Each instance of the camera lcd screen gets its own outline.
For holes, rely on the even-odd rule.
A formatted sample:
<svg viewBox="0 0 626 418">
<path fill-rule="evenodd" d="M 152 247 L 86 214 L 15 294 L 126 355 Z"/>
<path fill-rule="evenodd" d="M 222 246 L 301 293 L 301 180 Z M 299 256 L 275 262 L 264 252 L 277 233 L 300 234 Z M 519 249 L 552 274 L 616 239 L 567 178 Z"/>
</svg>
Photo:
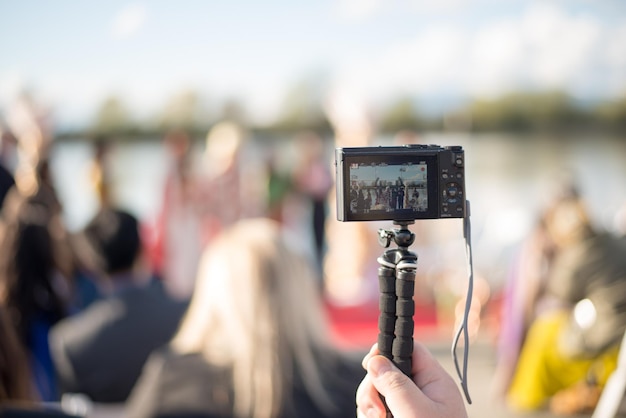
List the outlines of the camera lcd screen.
<svg viewBox="0 0 626 418">
<path fill-rule="evenodd" d="M 349 189 L 349 209 L 347 216 L 349 220 L 411 220 L 425 218 L 437 218 L 436 197 L 431 194 L 438 188 L 429 186 L 429 182 L 437 182 L 436 156 L 422 156 L 418 158 L 406 156 L 390 158 L 372 157 L 366 160 L 362 157 L 352 159 L 347 157 L 344 166 L 347 170 L 345 178 L 348 184 L 343 185 Z"/>
</svg>

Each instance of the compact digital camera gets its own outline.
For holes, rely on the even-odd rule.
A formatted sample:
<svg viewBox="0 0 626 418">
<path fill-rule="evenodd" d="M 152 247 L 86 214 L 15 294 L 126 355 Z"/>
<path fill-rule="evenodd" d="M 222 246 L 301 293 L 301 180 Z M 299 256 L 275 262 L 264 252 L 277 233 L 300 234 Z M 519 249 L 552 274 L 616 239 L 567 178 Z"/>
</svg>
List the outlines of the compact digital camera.
<svg viewBox="0 0 626 418">
<path fill-rule="evenodd" d="M 339 221 L 371 221 L 378 220 L 411 221 L 421 219 L 464 218 L 466 209 L 465 186 L 465 170 L 464 151 L 461 146 L 411 145 L 396 146 L 358 147 L 337 148 L 335 152 L 337 207 L 337 217 Z"/>
</svg>

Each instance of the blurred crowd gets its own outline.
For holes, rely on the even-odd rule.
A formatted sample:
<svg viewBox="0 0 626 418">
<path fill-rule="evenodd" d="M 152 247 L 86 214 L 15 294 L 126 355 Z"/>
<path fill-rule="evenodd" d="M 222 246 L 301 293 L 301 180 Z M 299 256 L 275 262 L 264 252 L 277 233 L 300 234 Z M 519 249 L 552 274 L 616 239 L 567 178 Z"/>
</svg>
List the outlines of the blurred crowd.
<svg viewBox="0 0 626 418">
<path fill-rule="evenodd" d="M 513 410 L 526 413 L 546 409 L 559 416 L 592 413 L 610 376 L 616 370 L 619 351 L 626 328 L 626 233 L 622 209 L 616 213 L 612 228 L 602 228 L 593 218 L 583 195 L 575 179 L 566 179 L 556 187 L 550 200 L 537 218 L 534 228 L 523 243 L 510 269 L 510 273 L 503 294 L 503 304 L 497 349 L 499 354 L 494 383 L 495 395 Z"/>
<path fill-rule="evenodd" d="M 244 127 L 227 121 L 212 126 L 198 154 L 198 141 L 184 130 L 170 130 L 161 141 L 169 160 L 157 219 L 144 220 L 118 202 L 111 168 L 116 142 L 108 137 L 95 138 L 88 176 L 99 204 L 88 222 L 77 231 L 69 231 L 64 222 L 64 207 L 57 190 L 51 164 L 55 142 L 45 120 L 27 100 L 2 121 L 0 244 L 0 402 L 4 416 L 13 408 L 38 408 L 41 414 L 59 414 L 70 405 L 81 416 L 93 404 L 122 405 L 125 416 L 239 416 L 262 417 L 285 416 L 342 417 L 355 411 L 354 393 L 365 372 L 354 353 L 339 349 L 331 338 L 323 305 L 323 265 L 328 194 L 333 183 L 327 143 L 314 132 L 303 132 L 290 142 L 289 163 L 277 160 L 285 155 L 270 151 L 244 160 L 243 154 L 251 151 Z"/>
<path fill-rule="evenodd" d="M 377 300 L 376 261 L 382 250 L 375 240 L 377 223 L 334 223 L 335 194 L 330 151 L 334 146 L 371 146 L 373 131 L 367 120 L 328 108 L 335 139 L 330 143 L 314 132 L 302 132 L 287 143 L 262 150 L 251 147 L 245 127 L 226 121 L 215 124 L 200 143 L 182 128 L 170 131 L 161 140 L 169 160 L 157 218 L 148 222 L 117 202 L 110 162 L 116 142 L 104 137 L 94 140 L 89 178 L 98 201 L 97 211 L 79 231 L 70 232 L 64 223 L 64 204 L 58 196 L 50 163 L 54 141 L 48 122 L 26 101 L 0 122 L 0 406 L 60 405 L 77 394 L 96 404 L 120 404 L 129 417 L 208 416 L 276 417 L 287 416 L 336 417 L 354 416 L 354 393 L 364 374 L 359 357 L 338 347 L 332 339 L 323 305 Z M 595 225 L 576 182 L 569 182 L 554 195 L 520 249 L 501 294 L 502 310 L 498 314 L 494 394 L 516 412 L 549 408 L 560 415 L 591 411 L 616 364 L 620 341 L 626 330 L 626 215 L 616 214 L 616 227 L 609 232 Z M 417 224 L 416 252 L 428 252 L 433 245 L 432 225 Z M 479 273 L 475 289 L 474 320 L 489 298 L 489 290 Z M 416 304 L 436 291 L 420 269 L 416 286 Z M 416 135 L 403 131 L 393 139 L 398 144 L 418 141 Z M 457 275 L 442 268 L 439 275 Z M 480 318 L 472 324 L 475 336 Z"/>
</svg>

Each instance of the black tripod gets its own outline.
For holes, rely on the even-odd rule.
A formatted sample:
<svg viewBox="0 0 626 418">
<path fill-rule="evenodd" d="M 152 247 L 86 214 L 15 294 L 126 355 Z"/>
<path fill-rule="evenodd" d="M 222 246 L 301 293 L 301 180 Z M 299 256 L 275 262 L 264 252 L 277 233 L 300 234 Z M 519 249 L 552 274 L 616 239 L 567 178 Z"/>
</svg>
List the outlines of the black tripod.
<svg viewBox="0 0 626 418">
<path fill-rule="evenodd" d="M 393 221 L 401 228 L 391 230 L 379 229 L 379 243 L 387 249 L 393 240 L 399 248 L 386 250 L 377 260 L 380 265 L 378 273 L 380 291 L 378 348 L 380 353 L 394 362 L 404 374 L 411 378 L 412 362 L 415 304 L 413 299 L 417 264 L 417 255 L 408 249 L 414 242 L 415 236 L 407 227 L 415 221 Z M 468 320 L 471 304 L 473 289 L 473 266 L 471 246 L 471 231 L 469 219 L 469 202 L 466 201 L 467 215 L 464 219 L 464 231 L 469 271 L 468 286 L 463 319 L 456 333 L 452 346 L 452 354 L 457 373 L 461 380 L 461 386 L 468 402 L 472 403 L 468 390 L 467 377 L 467 368 L 469 343 Z M 464 343 L 463 363 L 461 368 L 456 353 L 457 345 L 462 335 Z M 391 416 L 389 410 L 387 416 Z"/>
<path fill-rule="evenodd" d="M 411 378 L 414 324 L 413 317 L 415 310 L 414 296 L 415 280 L 418 256 L 407 248 L 414 242 L 415 236 L 407 227 L 415 221 L 394 221 L 394 225 L 400 225 L 399 229 L 389 230 L 379 229 L 379 243 L 386 248 L 394 241 L 399 248 L 386 250 L 377 260 L 380 265 L 378 272 L 380 294 L 378 328 L 379 326 L 378 345 L 380 353 L 393 361 L 404 374 Z"/>
</svg>

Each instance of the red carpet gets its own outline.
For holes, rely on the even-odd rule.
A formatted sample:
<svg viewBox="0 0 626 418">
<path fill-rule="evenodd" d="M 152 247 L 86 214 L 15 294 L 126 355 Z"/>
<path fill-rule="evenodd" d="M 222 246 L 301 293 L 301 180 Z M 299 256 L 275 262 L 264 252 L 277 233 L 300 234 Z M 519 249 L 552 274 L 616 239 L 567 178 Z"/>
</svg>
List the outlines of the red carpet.
<svg viewBox="0 0 626 418">
<path fill-rule="evenodd" d="M 331 324 L 334 339 L 342 347 L 353 349 L 368 349 L 376 342 L 378 333 L 378 318 L 379 312 L 378 303 L 371 302 L 363 305 L 337 306 L 327 302 L 326 307 Z M 430 341 L 442 336 L 442 329 L 437 319 L 436 307 L 432 305 L 417 305 L 415 310 L 414 320 L 415 326 L 414 338 Z"/>
</svg>

